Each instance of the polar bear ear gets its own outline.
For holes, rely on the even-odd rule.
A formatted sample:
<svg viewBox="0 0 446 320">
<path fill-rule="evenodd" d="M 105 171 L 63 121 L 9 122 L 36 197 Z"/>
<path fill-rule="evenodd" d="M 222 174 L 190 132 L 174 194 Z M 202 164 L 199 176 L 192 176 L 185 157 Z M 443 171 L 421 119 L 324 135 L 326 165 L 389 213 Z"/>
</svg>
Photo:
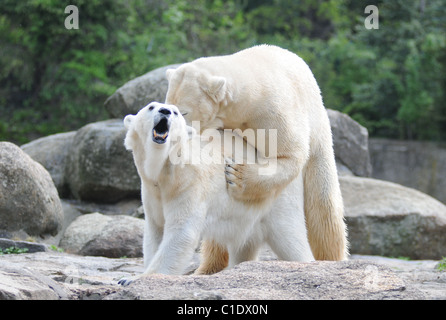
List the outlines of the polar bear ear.
<svg viewBox="0 0 446 320">
<path fill-rule="evenodd" d="M 130 129 L 129 128 L 132 122 L 135 117 L 134 115 L 127 115 L 124 119 L 124 125 L 126 129 Z"/>
<path fill-rule="evenodd" d="M 171 78 L 172 78 L 173 74 L 174 73 L 176 69 L 167 69 L 166 72 L 166 77 L 169 82 L 170 82 Z"/>
<path fill-rule="evenodd" d="M 224 98 L 226 93 L 226 80 L 224 77 L 216 76 L 212 76 L 208 81 L 205 86 L 205 92 L 217 103 L 221 102 Z"/>
</svg>

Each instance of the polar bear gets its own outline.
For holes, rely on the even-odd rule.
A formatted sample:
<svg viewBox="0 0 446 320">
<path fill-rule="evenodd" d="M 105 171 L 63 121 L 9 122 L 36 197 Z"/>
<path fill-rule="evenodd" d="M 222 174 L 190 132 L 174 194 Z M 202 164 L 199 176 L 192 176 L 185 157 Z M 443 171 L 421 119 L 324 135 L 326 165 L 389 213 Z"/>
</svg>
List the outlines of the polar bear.
<svg viewBox="0 0 446 320">
<path fill-rule="evenodd" d="M 259 248 L 263 243 L 267 243 L 280 259 L 305 262 L 314 260 L 307 237 L 303 207 L 303 180 L 301 174 L 276 197 L 271 196 L 263 202 L 252 204 L 237 200 L 229 195 L 224 172 L 225 157 L 231 157 L 236 163 L 244 163 L 250 154 L 256 153 L 255 149 L 234 132 L 213 130 L 211 135 L 196 135 L 194 128 L 187 126 L 184 118 L 176 106 L 153 102 L 134 115 L 125 116 L 124 123 L 127 131 L 124 143 L 126 148 L 133 152 L 134 161 L 141 180 L 141 190 L 145 219 L 143 250 L 145 269 L 144 275 L 153 273 L 174 274 L 181 274 L 185 271 L 200 240 L 204 240 L 201 265 L 196 271 L 197 275 L 214 273 L 243 261 L 255 259 Z M 212 161 L 204 161 L 205 156 L 200 156 L 202 161 L 194 164 L 191 158 L 197 154 L 210 149 L 219 156 L 213 155 Z M 240 142 L 244 152 L 234 152 L 232 145 Z M 128 285 L 134 278 L 120 280 L 119 284 Z M 227 140 L 232 144 L 228 149 Z"/>
<path fill-rule="evenodd" d="M 266 175 L 259 174 L 262 165 L 229 164 L 226 168 L 226 177 L 230 193 L 233 198 L 248 203 L 255 203 L 272 194 L 276 196 L 290 183 L 302 174 L 304 181 L 305 213 L 309 240 L 314 256 L 318 260 L 345 260 L 348 255 L 347 233 L 343 215 L 343 204 L 334 157 L 331 129 L 328 116 L 324 107 L 319 87 L 310 69 L 301 58 L 287 50 L 275 46 L 259 45 L 231 55 L 201 58 L 182 65 L 176 69 L 167 69 L 166 74 L 169 83 L 165 103 L 176 105 L 186 116 L 187 123 L 196 120 L 201 121 L 201 128 L 277 129 L 278 138 L 277 149 L 277 169 L 274 174 Z M 266 158 L 271 145 L 254 145 L 262 156 Z"/>
</svg>

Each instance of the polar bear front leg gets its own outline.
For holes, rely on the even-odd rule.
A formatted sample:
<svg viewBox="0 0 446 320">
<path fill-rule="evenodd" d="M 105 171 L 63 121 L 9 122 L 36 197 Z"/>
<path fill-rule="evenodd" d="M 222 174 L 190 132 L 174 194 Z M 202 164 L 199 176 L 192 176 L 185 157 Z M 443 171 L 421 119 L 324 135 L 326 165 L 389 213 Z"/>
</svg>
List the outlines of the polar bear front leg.
<svg viewBox="0 0 446 320">
<path fill-rule="evenodd" d="M 126 286 L 138 279 L 153 274 L 158 273 L 170 275 L 177 275 L 182 274 L 192 258 L 195 248 L 198 244 L 199 240 L 199 234 L 183 228 L 182 230 L 171 230 L 174 232 L 165 232 L 163 239 L 157 251 L 153 257 L 145 271 L 141 274 L 132 277 L 124 278 L 118 281 L 119 284 Z"/>
<path fill-rule="evenodd" d="M 120 280 L 118 283 L 126 286 L 138 278 L 152 274 L 157 273 L 172 275 L 177 274 L 182 274 L 189 264 L 200 239 L 201 232 L 204 224 L 206 212 L 206 208 L 204 204 L 199 204 L 192 200 L 193 192 L 190 196 L 185 195 L 179 196 L 184 201 L 174 201 L 165 206 L 165 219 L 164 230 L 162 240 L 159 246 L 143 274 L 129 278 Z"/>
<path fill-rule="evenodd" d="M 150 214 L 145 214 L 144 234 L 143 239 L 143 251 L 144 267 L 147 269 L 150 264 L 160 245 L 163 237 L 163 227 L 156 224 Z M 145 273 L 139 275 L 121 278 L 118 282 L 119 285 L 127 286 L 131 284 L 131 283 L 145 275 Z M 145 208 L 145 212 L 147 212 Z"/>
<path fill-rule="evenodd" d="M 147 267 L 149 266 L 150 262 L 158 249 L 162 240 L 163 234 L 163 227 L 157 225 L 149 215 L 146 215 L 145 220 L 144 230 L 143 243 L 143 250 L 144 266 Z"/>
</svg>

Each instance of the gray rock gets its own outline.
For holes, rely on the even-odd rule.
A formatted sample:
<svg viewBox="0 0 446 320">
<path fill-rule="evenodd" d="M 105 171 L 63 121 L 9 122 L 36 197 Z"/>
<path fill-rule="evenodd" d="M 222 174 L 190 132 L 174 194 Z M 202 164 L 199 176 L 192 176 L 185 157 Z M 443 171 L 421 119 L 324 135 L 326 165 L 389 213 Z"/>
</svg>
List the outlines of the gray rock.
<svg viewBox="0 0 446 320">
<path fill-rule="evenodd" d="M 113 120 L 102 121 L 89 124 L 78 130 L 74 138 L 70 154 L 68 158 L 65 173 L 71 193 L 78 199 L 82 200 L 100 202 L 115 202 L 128 197 L 140 198 L 140 180 L 133 159 L 132 153 L 126 150 L 123 144 L 126 132 L 122 120 L 117 119 Z"/>
<path fill-rule="evenodd" d="M 49 172 L 58 191 L 60 197 L 64 197 L 68 195 L 68 190 L 67 183 L 65 179 L 65 166 L 67 157 L 71 151 L 72 142 L 76 132 L 72 131 L 73 132 L 60 133 L 37 139 L 33 141 L 21 146 L 21 149 L 27 153 L 34 160 L 38 162 Z"/>
<path fill-rule="evenodd" d="M 350 252 L 361 254 L 391 256 L 397 257 L 402 256 L 414 259 L 440 259 L 445 255 L 446 241 L 446 206 L 433 198 L 416 190 L 405 187 L 389 182 L 367 178 L 351 177 L 340 177 L 339 179 L 344 200 L 346 220 L 349 234 Z"/>
<path fill-rule="evenodd" d="M 142 257 L 142 249 L 144 221 L 140 219 L 128 216 L 122 215 L 107 216 L 99 213 L 93 213 L 77 217 L 66 230 L 59 244 L 61 248 L 70 253 L 83 255 L 100 256 L 115 258 L 119 258 L 124 256 L 131 257 Z"/>
<path fill-rule="evenodd" d="M 76 300 L 81 299 L 86 300 L 99 299 L 120 289 L 116 283 L 121 277 L 130 275 L 136 272 L 142 272 L 142 259 L 111 259 L 102 257 L 80 256 L 50 251 L 27 254 L 15 254 L 0 256 L 0 299 L 16 300 L 45 299 L 69 299 Z"/>
<path fill-rule="evenodd" d="M 446 148 L 444 144 L 422 141 L 403 141 L 384 139 L 369 139 L 370 155 L 373 167 L 373 177 L 379 179 L 391 181 L 427 193 L 446 204 Z"/>
<path fill-rule="evenodd" d="M 111 259 L 103 257 L 81 256 L 50 251 L 30 254 L 6 255 L 0 257 L 0 297 L 11 299 L 30 299 L 36 296 L 35 292 L 42 292 L 39 298 L 56 299 L 216 299 L 377 299 L 446 299 L 446 273 L 436 270 L 436 261 L 407 261 L 379 257 L 363 256 L 353 256 L 351 261 L 343 262 L 328 262 L 300 263 L 276 261 L 247 262 L 226 271 L 210 276 L 176 276 L 152 275 L 134 283 L 128 287 L 123 287 L 116 284 L 120 278 L 138 274 L 144 270 L 142 258 Z M 30 278 L 29 272 L 34 280 L 23 290 L 23 282 Z"/>
<path fill-rule="evenodd" d="M 53 280 L 46 276 L 35 272 L 27 267 L 14 268 L 9 266 L 5 266 L 0 260 L 0 300 L 52 300 L 67 299 L 68 297 L 67 292 Z"/>
<path fill-rule="evenodd" d="M 446 300 L 446 272 L 438 270 L 438 266 L 439 262 L 434 260 L 407 260 L 376 256 L 354 255 L 350 259 L 359 260 L 365 260 L 387 266 L 392 270 L 407 284 L 423 292 L 427 299 L 432 300 Z"/>
<path fill-rule="evenodd" d="M 368 177 L 372 175 L 372 167 L 370 162 L 368 146 L 368 130 L 352 119 L 347 115 L 331 109 L 327 109 L 327 111 L 330 121 L 333 137 L 334 150 L 337 163 L 348 168 L 354 175 Z"/>
<path fill-rule="evenodd" d="M 23 151 L 17 146 L 8 142 L 0 142 L 0 229 L 7 233 L 22 230 L 32 236 L 42 236 L 50 234 L 55 234 L 60 230 L 63 217 L 63 213 L 62 208 L 58 194 L 50 175 L 42 165 L 32 159 Z"/>
<path fill-rule="evenodd" d="M 135 114 L 142 108 L 152 101 L 164 102 L 167 91 L 168 83 L 165 74 L 166 70 L 170 68 L 176 68 L 182 64 L 175 64 L 162 67 L 151 71 L 126 83 L 121 87 L 111 96 L 105 101 L 104 105 L 111 117 L 118 118 L 122 118 L 128 114 Z"/>
</svg>

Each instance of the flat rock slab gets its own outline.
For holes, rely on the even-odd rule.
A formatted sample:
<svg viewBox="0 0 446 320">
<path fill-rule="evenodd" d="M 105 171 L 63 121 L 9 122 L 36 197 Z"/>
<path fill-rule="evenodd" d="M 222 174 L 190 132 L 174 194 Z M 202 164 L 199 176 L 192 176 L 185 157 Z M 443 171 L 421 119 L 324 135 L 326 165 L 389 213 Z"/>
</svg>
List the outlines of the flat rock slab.
<svg viewBox="0 0 446 320">
<path fill-rule="evenodd" d="M 143 272 L 142 259 L 114 259 L 102 257 L 81 256 L 57 252 L 49 251 L 29 254 L 16 254 L 0 255 L 0 299 L 13 300 L 82 300 L 99 299 L 122 288 L 116 282 L 122 277 Z"/>
<path fill-rule="evenodd" d="M 231 269 L 209 276 L 182 275 L 182 276 L 152 275 L 139 279 L 126 288 L 116 284 L 120 278 L 138 274 L 143 271 L 142 258 L 113 259 L 102 257 L 81 256 L 49 251 L 29 254 L 12 254 L 0 256 L 0 299 L 60 299 L 79 300 L 96 299 L 119 300 L 130 299 L 153 300 L 208 300 L 212 299 L 225 300 L 284 300 L 291 299 L 322 300 L 369 299 L 373 300 L 396 299 L 446 299 L 446 289 L 440 290 L 442 283 L 438 282 L 437 290 L 430 296 L 421 284 L 408 279 L 417 279 L 412 269 L 407 269 L 402 273 L 395 269 L 399 264 L 388 266 L 388 261 L 372 261 L 366 257 L 360 257 L 353 260 L 338 262 L 320 261 L 309 263 L 286 262 L 274 260 L 244 262 Z M 446 273 L 435 270 L 433 265 L 428 265 L 432 276 L 441 277 Z"/>
<path fill-rule="evenodd" d="M 105 299 L 189 299 L 200 300 L 204 299 L 255 300 L 278 300 L 293 299 L 318 300 L 371 299 L 375 300 L 388 299 L 423 299 L 424 295 L 418 290 L 407 287 L 402 279 L 389 269 L 381 265 L 357 260 L 338 262 L 319 261 L 311 263 L 304 263 L 277 261 L 254 261 L 242 263 L 232 269 L 209 276 L 181 276 L 151 275 L 136 281 L 128 287 L 114 294 L 110 295 Z"/>
<path fill-rule="evenodd" d="M 356 255 L 352 255 L 350 259 L 371 261 L 372 262 L 387 266 L 397 274 L 407 285 L 412 286 L 423 292 L 427 299 L 432 300 L 446 300 L 446 271 L 441 271 L 438 269 L 439 261 L 431 260 L 405 260 L 378 256 Z"/>
</svg>

